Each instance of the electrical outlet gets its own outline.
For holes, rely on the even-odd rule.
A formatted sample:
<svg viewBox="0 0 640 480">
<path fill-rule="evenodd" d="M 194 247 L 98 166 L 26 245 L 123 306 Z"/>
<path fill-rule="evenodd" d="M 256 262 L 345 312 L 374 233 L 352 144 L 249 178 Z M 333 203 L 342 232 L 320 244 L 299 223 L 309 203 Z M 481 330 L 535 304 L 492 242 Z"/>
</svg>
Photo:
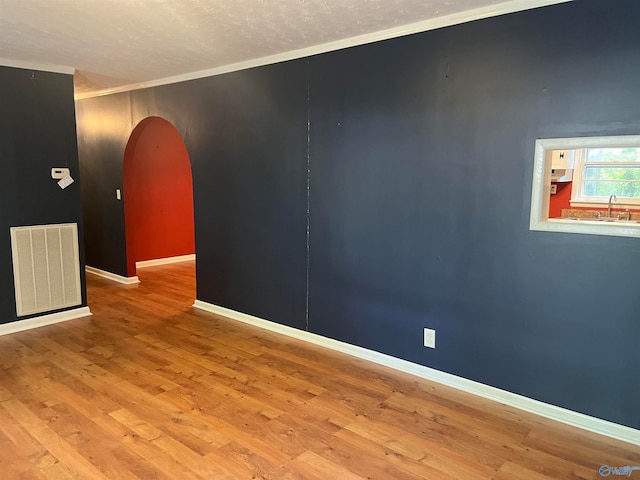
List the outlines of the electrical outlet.
<svg viewBox="0 0 640 480">
<path fill-rule="evenodd" d="M 436 331 L 432 329 L 424 328 L 424 346 L 430 348 L 435 348 Z"/>
</svg>

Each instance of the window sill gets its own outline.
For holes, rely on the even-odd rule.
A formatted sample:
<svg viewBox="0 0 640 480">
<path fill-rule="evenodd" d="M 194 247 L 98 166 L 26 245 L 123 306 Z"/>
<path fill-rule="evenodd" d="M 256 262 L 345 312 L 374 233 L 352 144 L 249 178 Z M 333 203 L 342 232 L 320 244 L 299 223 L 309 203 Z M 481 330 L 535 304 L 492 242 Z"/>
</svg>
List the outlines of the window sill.
<svg viewBox="0 0 640 480">
<path fill-rule="evenodd" d="M 553 218 L 539 221 L 539 222 L 530 226 L 531 230 L 553 232 L 598 235 L 632 237 L 640 238 L 640 221 L 635 221 L 615 220 L 611 221 L 588 219 Z"/>
<path fill-rule="evenodd" d="M 595 208 L 600 207 L 607 208 L 609 203 L 605 202 L 599 202 L 579 201 L 575 201 L 571 200 L 570 203 L 571 207 L 584 207 Z"/>
<path fill-rule="evenodd" d="M 605 208 L 608 208 L 608 201 L 597 201 L 575 200 L 571 200 L 570 203 L 571 207 Z M 624 209 L 628 208 L 637 210 L 640 209 L 640 203 L 628 202 L 616 202 L 612 203 L 612 208 L 616 210 Z"/>
</svg>

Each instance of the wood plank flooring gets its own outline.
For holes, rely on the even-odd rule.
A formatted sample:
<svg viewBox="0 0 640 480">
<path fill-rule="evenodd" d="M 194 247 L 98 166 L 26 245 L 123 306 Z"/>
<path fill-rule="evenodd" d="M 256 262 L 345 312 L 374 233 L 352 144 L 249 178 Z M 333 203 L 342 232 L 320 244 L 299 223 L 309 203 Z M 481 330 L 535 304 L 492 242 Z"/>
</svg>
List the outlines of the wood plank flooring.
<svg viewBox="0 0 640 480">
<path fill-rule="evenodd" d="M 88 299 L 94 316 L 0 337 L 0 479 L 15 479 L 492 479 L 496 480 L 597 479 L 600 466 L 640 466 L 640 447 L 592 434 L 348 356 L 192 309 L 195 292 L 194 265 L 189 262 L 139 270 L 140 286 L 122 286 L 88 274 Z"/>
</svg>

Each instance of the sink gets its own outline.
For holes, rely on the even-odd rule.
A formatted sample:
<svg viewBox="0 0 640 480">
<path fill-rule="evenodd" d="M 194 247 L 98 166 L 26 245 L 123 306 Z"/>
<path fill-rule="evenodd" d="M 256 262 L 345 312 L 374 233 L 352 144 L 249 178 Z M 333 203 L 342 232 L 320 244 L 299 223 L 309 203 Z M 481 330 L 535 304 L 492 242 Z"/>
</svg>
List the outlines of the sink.
<svg viewBox="0 0 640 480">
<path fill-rule="evenodd" d="M 605 218 L 594 219 L 601 222 L 627 223 L 625 224 L 636 224 L 640 222 L 637 220 L 628 220 L 624 219 L 612 218 L 605 217 Z"/>
<path fill-rule="evenodd" d="M 596 218 L 598 217 L 568 217 L 560 220 L 567 220 L 580 222 L 585 223 L 591 223 L 595 224 L 600 223 L 612 223 L 628 225 L 636 225 L 640 224 L 640 220 L 630 220 L 614 218 L 606 217 Z"/>
</svg>

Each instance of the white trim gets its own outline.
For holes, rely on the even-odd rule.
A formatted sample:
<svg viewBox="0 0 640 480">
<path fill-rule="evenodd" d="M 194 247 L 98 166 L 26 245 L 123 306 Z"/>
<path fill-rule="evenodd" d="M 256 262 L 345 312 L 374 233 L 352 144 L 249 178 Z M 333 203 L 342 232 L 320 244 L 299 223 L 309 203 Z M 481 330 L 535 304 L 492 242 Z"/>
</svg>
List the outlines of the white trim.
<svg viewBox="0 0 640 480">
<path fill-rule="evenodd" d="M 603 165 L 621 167 L 632 165 L 632 162 L 617 162 L 613 163 L 599 162 L 585 162 L 587 148 L 593 147 L 586 147 L 576 151 L 578 154 L 575 159 L 573 183 L 570 201 L 570 206 L 580 206 L 582 203 L 592 207 L 595 205 L 607 208 L 609 201 L 609 196 L 602 197 L 588 196 L 582 196 L 582 190 L 583 178 L 586 166 L 599 166 Z M 637 209 L 640 205 L 640 198 L 619 197 L 611 207 L 617 210 L 626 206 L 635 206 Z M 621 148 L 619 145 L 607 145 L 607 147 Z M 639 144 L 625 146 L 639 147 Z"/>
<path fill-rule="evenodd" d="M 551 177 L 551 161 L 546 154 L 547 150 L 592 148 L 601 147 L 617 147 L 636 146 L 640 145 L 640 135 L 584 137 L 545 139 L 537 139 L 535 145 L 530 220 L 530 230 L 553 232 L 615 236 L 632 237 L 640 238 L 640 223 L 622 222 L 603 222 L 561 219 L 549 219 L 549 212 Z"/>
<path fill-rule="evenodd" d="M 164 265 L 168 264 L 184 262 L 189 261 L 194 261 L 196 258 L 195 254 L 187 254 L 189 255 L 176 256 L 136 262 L 136 268 L 143 268 L 153 266 Z"/>
<path fill-rule="evenodd" d="M 74 309 L 50 314 L 12 322 L 0 325 L 0 336 L 32 329 L 53 324 L 93 315 L 90 311 L 89 307 L 81 307 Z"/>
<path fill-rule="evenodd" d="M 273 322 L 198 300 L 196 300 L 193 307 L 234 320 L 245 323 L 363 359 L 451 387 L 528 412 L 599 434 L 634 444 L 640 446 L 640 430 L 635 429 L 552 405 L 457 376 L 374 351 Z"/>
<path fill-rule="evenodd" d="M 23 61 L 3 58 L 0 58 L 0 66 L 3 66 L 28 70 L 47 71 L 45 72 L 59 73 L 73 75 L 76 70 L 72 67 L 46 64 L 42 64 L 34 62 Z"/>
<path fill-rule="evenodd" d="M 603 202 L 576 202 L 572 201 L 570 202 L 571 206 L 582 207 L 588 207 L 600 210 L 608 208 L 608 203 L 606 200 Z M 640 209 L 640 207 L 636 204 L 624 203 L 620 202 L 616 202 L 612 204 L 612 210 L 619 212 L 628 208 L 633 211 Z"/>
<path fill-rule="evenodd" d="M 343 49 L 437 29 L 482 19 L 573 1 L 571 0 L 510 0 L 505 2 L 469 10 L 379 31 L 286 52 L 213 68 L 160 79 L 135 83 L 113 88 L 79 94 L 75 96 L 76 100 L 134 90 L 170 84 L 228 73 L 241 70 L 278 63 Z"/>
<path fill-rule="evenodd" d="M 99 276 L 103 278 L 111 280 L 119 283 L 128 285 L 140 283 L 138 276 L 130 277 L 125 277 L 106 271 L 98 269 L 94 267 L 89 266 L 85 266 L 86 272 Z"/>
</svg>

